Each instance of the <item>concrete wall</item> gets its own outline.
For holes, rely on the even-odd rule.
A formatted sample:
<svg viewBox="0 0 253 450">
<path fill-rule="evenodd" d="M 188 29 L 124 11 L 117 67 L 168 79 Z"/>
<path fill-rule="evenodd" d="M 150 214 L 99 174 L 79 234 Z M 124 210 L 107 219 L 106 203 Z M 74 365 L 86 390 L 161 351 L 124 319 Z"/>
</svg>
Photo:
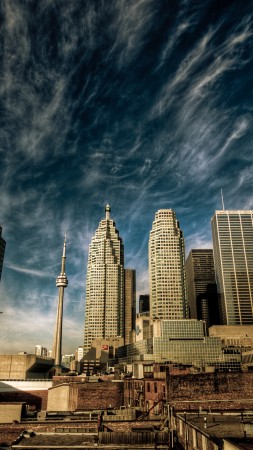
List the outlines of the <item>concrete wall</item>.
<svg viewBox="0 0 253 450">
<path fill-rule="evenodd" d="M 47 411 L 75 411 L 77 408 L 78 391 L 78 387 L 72 384 L 66 384 L 62 385 L 59 385 L 48 390 L 48 396 Z"/>
<path fill-rule="evenodd" d="M 25 391 L 35 391 L 48 390 L 51 386 L 52 388 L 52 381 L 38 380 L 34 381 L 22 380 L 7 380 L 1 381 L 0 379 L 0 393 L 5 392 L 9 392 L 18 390 Z"/>
<path fill-rule="evenodd" d="M 29 359 L 27 355 L 0 355 L 0 379 L 25 379 L 26 376 L 28 358 L 30 361 L 30 364 L 33 365 L 36 359 L 35 355 L 30 355 Z"/>
<path fill-rule="evenodd" d="M 38 378 L 42 379 L 47 378 L 47 375 L 50 369 L 53 365 L 53 360 L 45 358 L 40 358 L 35 355 L 24 354 L 20 355 L 0 355 L 0 380 L 20 379 L 18 380 L 34 379 Z"/>
<path fill-rule="evenodd" d="M 253 342 L 253 325 L 212 325 L 208 331 L 210 336 L 220 337 L 225 345 L 235 345 L 248 346 L 252 346 Z"/>
<path fill-rule="evenodd" d="M 22 403 L 16 403 L 12 404 L 6 403 L 0 403 L 0 423 L 13 423 L 11 422 L 16 421 L 20 422 L 22 413 L 23 405 Z"/>
</svg>

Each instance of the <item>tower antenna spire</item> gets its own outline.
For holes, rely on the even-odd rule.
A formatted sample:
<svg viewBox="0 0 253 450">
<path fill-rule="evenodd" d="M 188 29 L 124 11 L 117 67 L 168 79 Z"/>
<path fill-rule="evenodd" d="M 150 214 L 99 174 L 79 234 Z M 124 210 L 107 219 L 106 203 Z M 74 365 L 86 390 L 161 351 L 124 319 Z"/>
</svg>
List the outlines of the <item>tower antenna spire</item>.
<svg viewBox="0 0 253 450">
<path fill-rule="evenodd" d="M 221 190 L 221 194 L 222 206 L 223 212 L 225 209 L 224 205 L 223 192 L 221 188 Z"/>
<path fill-rule="evenodd" d="M 67 277 L 65 273 L 66 253 L 66 239 L 67 237 L 65 232 L 62 258 L 61 265 L 61 271 L 60 275 L 56 278 L 56 286 L 59 288 L 58 299 L 57 315 L 55 332 L 53 348 L 53 356 L 55 360 L 55 365 L 57 372 L 61 372 L 62 347 L 62 331 L 63 313 L 63 309 L 64 289 L 68 286 L 68 281 Z"/>
<path fill-rule="evenodd" d="M 110 218 L 110 216 L 111 208 L 109 204 L 108 204 L 105 206 L 106 220 L 109 220 Z"/>
</svg>

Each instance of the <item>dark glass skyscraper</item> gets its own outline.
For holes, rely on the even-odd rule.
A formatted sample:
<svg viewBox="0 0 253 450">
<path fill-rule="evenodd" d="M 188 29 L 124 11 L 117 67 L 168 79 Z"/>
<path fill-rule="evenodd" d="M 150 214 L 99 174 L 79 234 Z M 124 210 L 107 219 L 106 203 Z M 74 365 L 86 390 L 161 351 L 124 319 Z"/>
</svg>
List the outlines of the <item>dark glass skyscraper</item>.
<svg viewBox="0 0 253 450">
<path fill-rule="evenodd" d="M 150 298 L 149 294 L 141 294 L 139 297 L 139 312 L 140 314 L 144 313 L 148 313 L 150 310 Z"/>
<path fill-rule="evenodd" d="M 219 324 L 219 315 L 217 291 L 217 286 L 215 280 L 213 253 L 213 249 L 192 249 L 189 254 L 186 261 L 187 291 L 191 319 L 205 320 L 207 327 L 215 324 Z"/>
<path fill-rule="evenodd" d="M 132 269 L 125 269 L 124 274 L 124 284 L 125 288 L 124 293 L 124 322 L 125 326 L 124 333 L 125 337 L 124 340 L 125 344 L 130 344 L 130 336 L 132 331 L 135 330 L 136 312 L 136 271 Z"/>
</svg>

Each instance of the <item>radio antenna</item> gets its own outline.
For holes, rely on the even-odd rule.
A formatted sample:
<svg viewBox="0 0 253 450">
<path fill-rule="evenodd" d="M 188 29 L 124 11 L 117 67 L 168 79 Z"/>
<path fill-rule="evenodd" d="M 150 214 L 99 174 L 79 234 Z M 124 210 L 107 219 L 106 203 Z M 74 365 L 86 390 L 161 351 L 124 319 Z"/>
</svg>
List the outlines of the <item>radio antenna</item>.
<svg viewBox="0 0 253 450">
<path fill-rule="evenodd" d="M 222 206 L 223 212 L 225 209 L 224 205 L 223 192 L 221 188 L 221 190 L 221 194 Z"/>
</svg>

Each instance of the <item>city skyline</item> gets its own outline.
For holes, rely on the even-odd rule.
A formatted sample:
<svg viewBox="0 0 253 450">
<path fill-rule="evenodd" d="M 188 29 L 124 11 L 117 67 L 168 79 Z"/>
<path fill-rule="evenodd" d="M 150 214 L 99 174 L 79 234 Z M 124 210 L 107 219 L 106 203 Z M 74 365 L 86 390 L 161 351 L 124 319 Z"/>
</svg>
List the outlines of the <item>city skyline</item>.
<svg viewBox="0 0 253 450">
<path fill-rule="evenodd" d="M 36 2 L 1 2 L 0 10 L 2 19 L 1 34 L 4 43 L 1 47 L 0 90 L 1 111 L 0 132 L 1 176 L 0 224 L 6 244 L 0 292 L 0 353 L 33 352 L 37 343 L 51 350 L 55 324 L 58 294 L 54 279 L 58 276 L 63 236 L 68 234 L 68 255 L 66 265 L 69 284 L 64 296 L 63 353 L 72 353 L 83 341 L 83 322 L 85 302 L 85 285 L 89 243 L 99 223 L 104 206 L 109 203 L 125 246 L 125 267 L 136 269 L 137 296 L 148 293 L 148 237 L 157 209 L 171 209 L 175 211 L 185 238 L 186 258 L 191 248 L 212 248 L 211 227 L 210 222 L 215 210 L 223 208 L 219 190 L 223 189 L 225 209 L 253 210 L 252 183 L 252 80 L 253 58 L 250 50 L 253 43 L 253 15 L 251 4 L 227 1 L 220 5 L 214 0 L 206 0 L 197 5 L 185 0 L 165 4 L 163 0 L 123 0 L 78 2 Z"/>
</svg>

